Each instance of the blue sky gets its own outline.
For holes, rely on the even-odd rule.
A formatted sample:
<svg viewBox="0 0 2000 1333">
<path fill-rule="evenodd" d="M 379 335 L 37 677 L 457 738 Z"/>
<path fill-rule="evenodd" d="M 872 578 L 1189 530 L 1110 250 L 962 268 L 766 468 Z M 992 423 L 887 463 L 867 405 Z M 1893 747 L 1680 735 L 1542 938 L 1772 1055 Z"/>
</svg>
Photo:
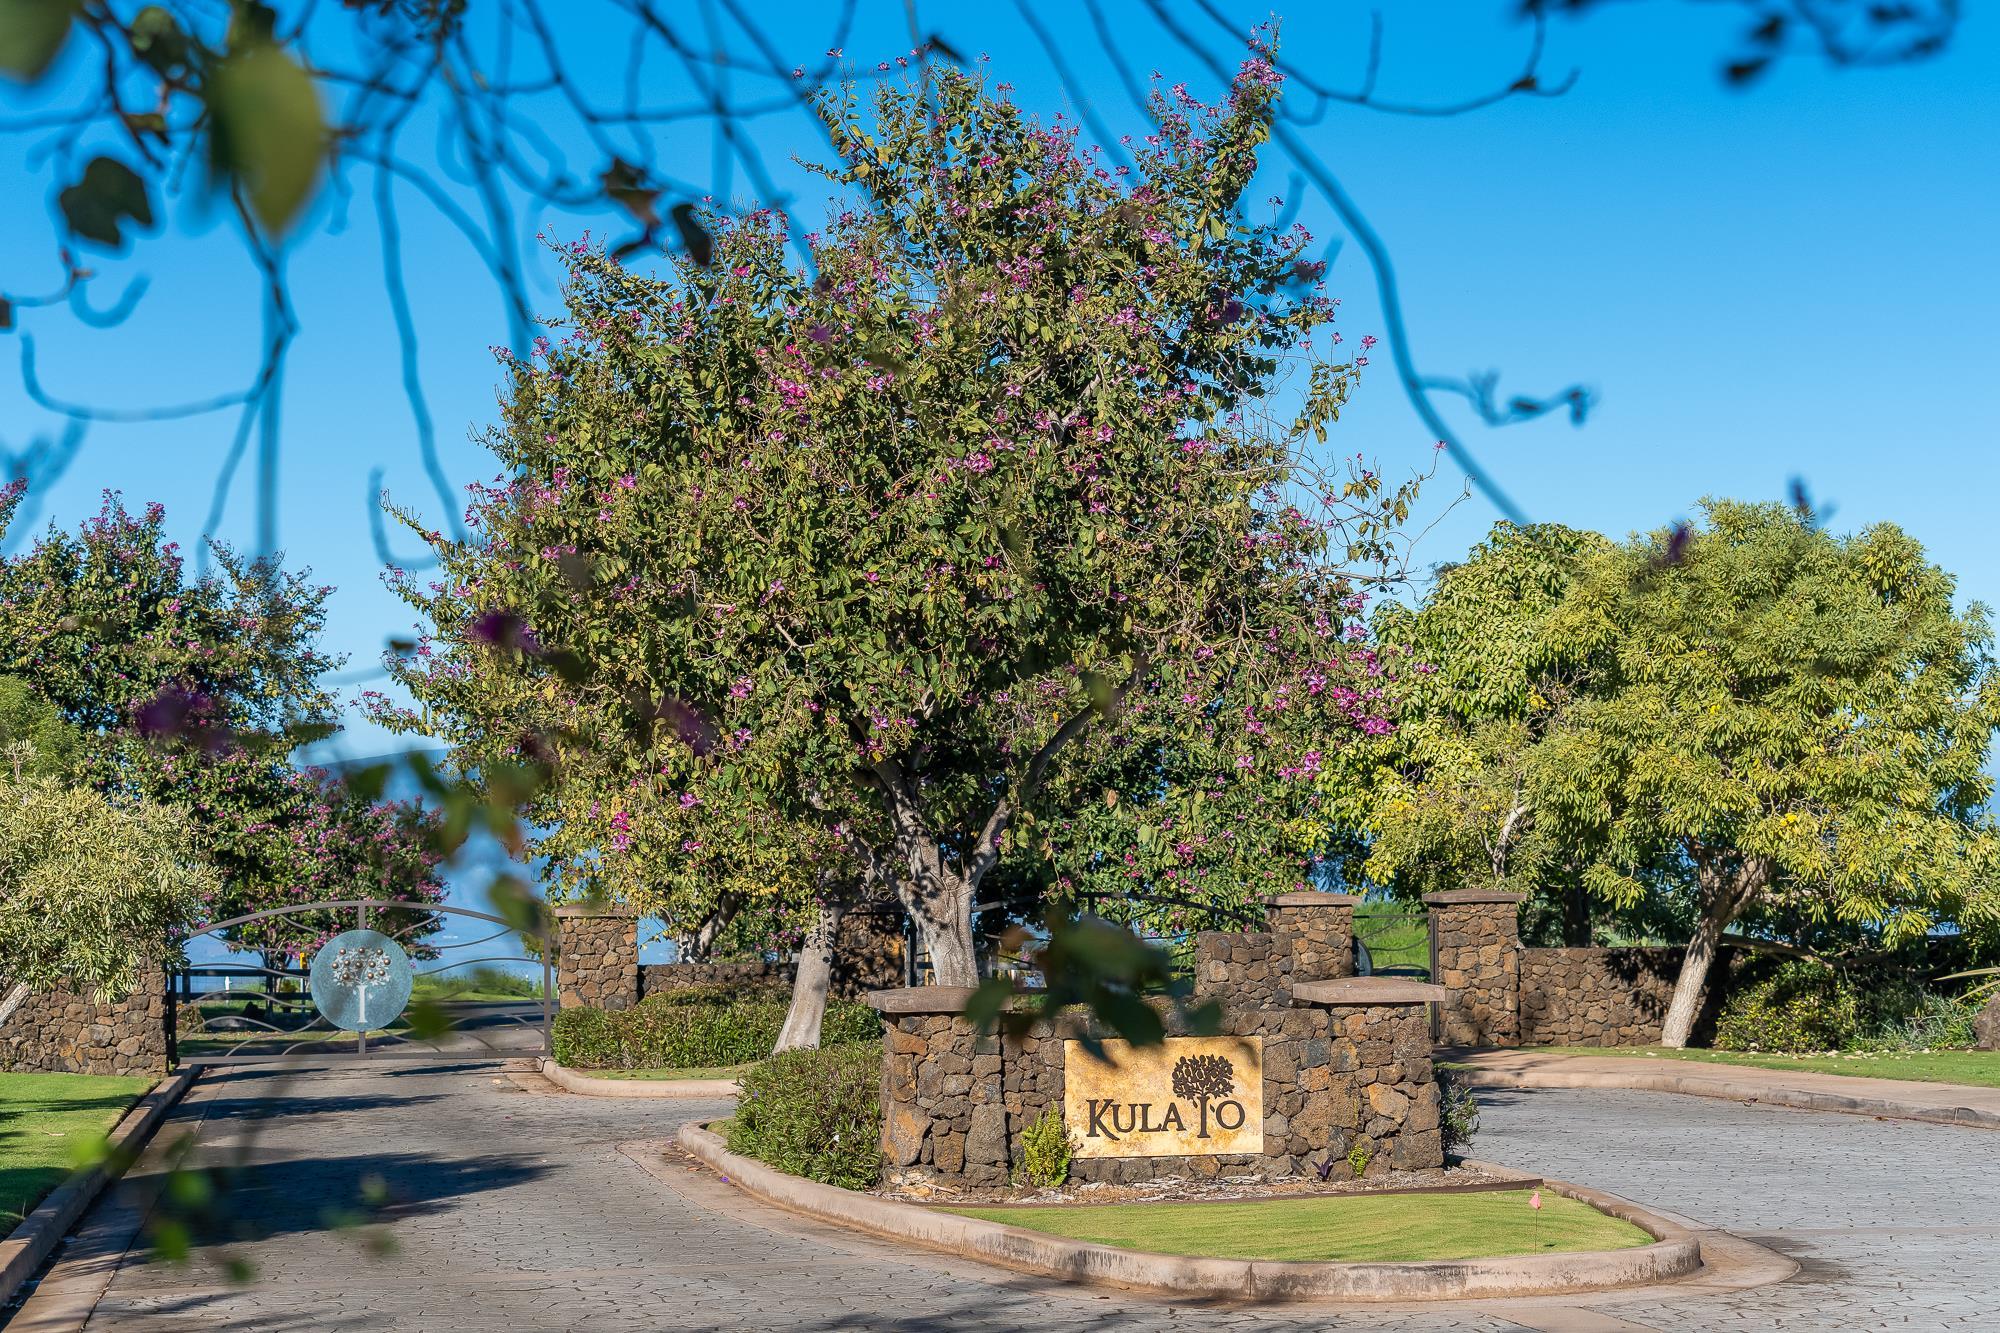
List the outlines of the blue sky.
<svg viewBox="0 0 2000 1333">
<path fill-rule="evenodd" d="M 1837 529 L 1889 518 L 1911 529 L 1975 600 L 2000 598 L 2000 558 L 1992 538 L 2000 407 L 1987 385 L 2000 358 L 2000 268 L 1990 256 L 2000 211 L 2000 19 L 1974 5 L 1941 59 L 1882 71 L 1836 70 L 1811 57 L 1788 61 L 1750 91 L 1725 90 L 1715 69 L 1737 45 L 1742 17 L 1732 6 L 1625 4 L 1552 28 L 1545 78 L 1579 72 L 1567 96 L 1516 100 L 1465 117 L 1415 118 L 1338 108 L 1305 133 L 1393 252 L 1417 361 L 1435 373 L 1500 370 L 1504 392 L 1544 393 L 1581 380 L 1602 399 L 1583 428 L 1558 418 L 1491 432 L 1459 412 L 1453 424 L 1530 516 L 1620 533 L 1672 521 L 1704 494 L 1778 498 L 1795 475 L 1836 508 Z M 370 469 L 435 520 L 443 511 L 418 465 L 390 312 L 382 296 L 380 240 L 362 196 L 326 195 L 287 262 L 303 332 L 287 369 L 278 498 L 282 549 L 336 587 L 329 643 L 365 672 L 409 616 L 382 588 L 367 523 Z M 142 272 L 152 284 L 133 318 L 114 330 L 89 329 L 64 310 L 26 311 L 0 342 L 0 445 L 15 450 L 64 423 L 27 399 L 16 359 L 30 336 L 46 392 L 114 406 L 200 398 L 241 382 L 255 357 L 256 280 L 227 226 L 185 205 L 127 255 L 102 263 L 107 294 Z M 464 241 L 405 194 L 407 252 L 426 394 L 453 484 L 490 477 L 494 465 L 470 436 L 493 418 L 497 375 L 488 348 L 510 336 L 490 281 Z M 40 522 L 75 524 L 107 486 L 166 504 L 176 537 L 198 543 L 235 422 L 207 415 L 172 422 L 91 425 L 68 472 L 37 496 Z M 919 22 L 967 54 L 985 52 L 1025 107 L 1076 112 L 1071 90 L 1121 132 L 1143 128 L 1076 3 L 1032 5 L 1076 77 L 1067 92 L 1016 6 L 919 6 Z M 1386 6 L 1382 94 L 1444 101 L 1509 81 L 1526 39 L 1507 2 Z M 0 285 L 13 292 L 48 286 L 47 171 L 32 161 L 36 136 L 0 138 Z M 1378 457 L 1391 475 L 1427 464 L 1433 442 L 1382 364 L 1365 381 L 1333 447 Z M 1360 79 L 1368 10 L 1326 3 L 1284 21 L 1286 51 L 1335 84 Z M 1106 0 L 1105 11 L 1132 63 L 1211 94 L 1218 85 L 1135 3 Z M 822 151 L 809 123 L 792 113 L 750 127 L 802 219 L 817 220 L 826 188 L 789 162 Z M 626 40 L 588 5 L 556 7 L 579 82 L 615 89 Z M 1445 513 L 1456 480 L 1442 475 L 1426 504 L 1441 520 L 1416 555 L 1420 565 L 1459 557 L 1496 514 L 1477 497 Z M 663 166 L 744 205 L 756 202 L 740 169 L 720 177 L 707 131 L 694 127 L 668 145 Z M 1369 271 L 1348 243 L 1330 270 L 1349 340 L 1384 330 Z M 747 5 L 788 58 L 808 64 L 824 46 L 825 6 Z M 868 4 L 845 53 L 863 66 L 909 48 L 902 5 Z M 531 244 L 545 224 L 569 238 L 609 218 L 521 218 L 539 308 L 554 310 L 553 268 Z M 247 548 L 255 543 L 253 444 L 214 533 Z M 396 742 L 359 724 L 339 745 L 349 754 L 375 754 Z M 648 97 L 686 98 L 682 75 L 664 66 L 647 74 Z M 1340 235 L 1324 207 L 1308 203 L 1301 219 L 1324 239 Z M 51 105 L 41 94 L 2 93 L 0 110 Z M 1224 4 L 1246 32 L 1266 8 Z M 568 139 L 580 169 L 601 166 L 580 138 Z M 1275 173 L 1252 197 L 1289 191 Z"/>
</svg>

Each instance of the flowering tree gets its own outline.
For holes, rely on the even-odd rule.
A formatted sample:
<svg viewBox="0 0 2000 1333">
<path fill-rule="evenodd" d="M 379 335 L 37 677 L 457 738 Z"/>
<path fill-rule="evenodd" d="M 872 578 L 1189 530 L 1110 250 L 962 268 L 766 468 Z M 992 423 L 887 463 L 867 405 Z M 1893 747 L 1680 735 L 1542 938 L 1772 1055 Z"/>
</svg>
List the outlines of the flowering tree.
<svg viewBox="0 0 2000 1333">
<path fill-rule="evenodd" d="M 319 680 L 336 663 L 316 647 L 329 589 L 282 568 L 276 559 L 244 561 L 217 547 L 217 572 L 189 579 L 179 549 L 164 538 L 164 511 L 156 504 L 135 516 L 109 494 L 100 513 L 73 535 L 50 528 L 25 554 L 0 562 L 0 670 L 14 673 L 68 725 L 70 776 L 105 793 L 183 807 L 192 815 L 218 872 L 202 915 L 211 920 L 367 889 L 371 895 L 430 903 L 443 896 L 425 816 L 410 807 L 379 806 L 320 773 L 299 773 L 286 758 L 294 744 L 333 730 L 336 704 Z M 328 923 L 292 918 L 257 924 L 237 939 L 244 946 L 292 954 L 314 945 Z M 22 495 L 17 485 L 0 491 L 0 533 Z"/>
<path fill-rule="evenodd" d="M 465 544 L 429 532 L 445 573 L 426 593 L 402 584 L 436 636 L 400 671 L 430 724 L 463 704 L 469 680 L 496 696 L 463 716 L 574 715 L 586 729 L 537 732 L 558 766 L 587 750 L 652 812 L 772 810 L 775 831 L 811 826 L 855 866 L 892 887 L 912 915 L 942 985 L 977 982 L 969 908 L 994 865 L 1060 821 L 1052 798 L 1105 789 L 1093 775 L 1147 736 L 1172 737 L 1170 769 L 1133 768 L 1134 806 L 1173 805 L 1172 846 L 1223 850 L 1236 871 L 1301 863 L 1287 837 L 1320 800 L 1314 779 L 1347 739 L 1379 726 L 1370 663 L 1345 640 L 1362 578 L 1386 566 L 1413 487 L 1389 492 L 1358 462 L 1331 481 L 1304 466 L 1364 362 L 1310 364 L 1283 419 L 1270 400 L 1286 365 L 1339 342 L 1302 235 L 1246 224 L 1240 210 L 1280 81 L 1263 58 L 1246 63 L 1224 106 L 1203 107 L 1178 88 L 1154 95 L 1159 126 L 1130 170 L 1100 167 L 1063 122 L 1043 128 L 975 77 L 934 70 L 926 88 L 884 91 L 869 129 L 850 95 L 821 106 L 841 163 L 827 174 L 865 196 L 812 236 L 810 272 L 786 266 L 779 218 L 709 219 L 716 255 L 662 283 L 637 277 L 580 244 L 569 249 L 568 332 L 514 365 L 504 427 L 491 438 L 507 480 L 474 496 Z M 653 851 L 701 875 L 708 842 L 667 833 Z"/>
</svg>

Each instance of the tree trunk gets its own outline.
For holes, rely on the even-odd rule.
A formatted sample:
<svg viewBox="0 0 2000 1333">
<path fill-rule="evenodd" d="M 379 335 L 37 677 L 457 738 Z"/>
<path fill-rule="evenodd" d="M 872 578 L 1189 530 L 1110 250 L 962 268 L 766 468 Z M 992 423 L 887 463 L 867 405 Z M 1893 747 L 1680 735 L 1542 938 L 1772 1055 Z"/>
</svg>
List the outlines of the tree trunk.
<svg viewBox="0 0 2000 1333">
<path fill-rule="evenodd" d="M 1706 862 L 1697 856 L 1697 874 L 1705 909 L 1689 944 L 1666 1012 L 1662 1032 L 1662 1045 L 1671 1049 L 1686 1048 L 1706 996 L 1708 974 L 1715 958 L 1723 932 L 1770 880 L 1774 866 L 1767 860 L 1755 857 L 1747 861 Z"/>
<path fill-rule="evenodd" d="M 913 922 L 920 946 L 932 962 L 932 985 L 944 987 L 976 987 L 981 981 L 971 927 L 971 908 L 979 882 L 997 858 L 997 839 L 1005 824 L 1006 803 L 1000 804 L 971 857 L 961 867 L 947 858 L 937 833 L 927 824 L 919 803 L 901 779 L 900 770 L 889 767 L 882 769 L 883 789 L 892 835 L 890 853 L 871 861 L 871 872 L 889 881 Z"/>
<path fill-rule="evenodd" d="M 948 872 L 929 884 L 911 884 L 907 878 L 898 877 L 899 895 L 916 928 L 919 945 L 931 961 L 933 986 L 976 987 L 981 981 L 970 921 L 972 885 Z"/>
<path fill-rule="evenodd" d="M 1590 915 L 1590 903 L 1586 889 L 1580 883 L 1566 890 L 1563 897 L 1564 907 L 1564 941 L 1566 946 L 1580 948 L 1589 947 L 1593 944 Z"/>
<path fill-rule="evenodd" d="M 838 904 L 830 902 L 820 906 L 799 953 L 789 1010 L 774 1047 L 774 1053 L 788 1050 L 817 1048 L 830 987 L 833 960 L 842 910 Z"/>
<path fill-rule="evenodd" d="M 15 983 L 0 1002 L 0 1025 L 4 1025 L 13 1015 L 30 993 L 30 988 L 24 983 Z"/>
<path fill-rule="evenodd" d="M 717 938 L 733 919 L 741 907 L 741 900 L 733 894 L 724 894 L 719 899 L 716 907 L 702 923 L 682 953 L 682 961 L 705 962 L 709 960 Z"/>
</svg>

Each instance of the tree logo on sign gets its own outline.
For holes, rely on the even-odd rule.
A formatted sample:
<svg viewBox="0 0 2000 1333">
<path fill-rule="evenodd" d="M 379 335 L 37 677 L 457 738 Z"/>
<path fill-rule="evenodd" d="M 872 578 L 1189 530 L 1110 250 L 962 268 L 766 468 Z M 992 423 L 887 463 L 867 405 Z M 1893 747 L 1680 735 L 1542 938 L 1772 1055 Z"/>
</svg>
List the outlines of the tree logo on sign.
<svg viewBox="0 0 2000 1333">
<path fill-rule="evenodd" d="M 1183 1056 L 1176 1062 L 1171 1075 L 1172 1089 L 1175 1096 L 1195 1103 L 1200 1117 L 1199 1137 L 1209 1137 L 1209 1115 L 1211 1099 L 1222 1098 L 1234 1090 L 1235 1082 L 1232 1066 L 1225 1057 L 1218 1055 Z"/>
</svg>

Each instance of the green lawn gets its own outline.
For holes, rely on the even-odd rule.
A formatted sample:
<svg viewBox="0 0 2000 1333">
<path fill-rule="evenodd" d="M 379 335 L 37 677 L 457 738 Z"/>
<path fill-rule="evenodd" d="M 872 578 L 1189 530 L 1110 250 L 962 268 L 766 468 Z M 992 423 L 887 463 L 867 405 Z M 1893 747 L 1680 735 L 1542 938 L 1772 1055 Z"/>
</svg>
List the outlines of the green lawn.
<svg viewBox="0 0 2000 1333">
<path fill-rule="evenodd" d="M 646 1080 L 737 1079 L 756 1067 L 756 1062 L 724 1067 L 664 1068 L 623 1070 L 617 1069 L 580 1069 L 573 1071 L 588 1077 L 608 1079 Z"/>
<path fill-rule="evenodd" d="M 1373 966 L 1378 970 L 1393 967 L 1429 968 L 1429 929 L 1426 917 L 1420 912 L 1413 913 L 1406 905 L 1392 903 L 1359 904 L 1354 911 L 1354 928 L 1356 935 L 1368 948 Z"/>
<path fill-rule="evenodd" d="M 1546 1190 L 1539 1218 L 1530 1207 L 1527 1189 L 1458 1194 L 1358 1194 L 1236 1203 L 1163 1203 L 1007 1208 L 953 1208 L 945 1211 L 1095 1243 L 1148 1252 L 1248 1260 L 1380 1262 L 1448 1260 L 1561 1251 L 1617 1249 L 1651 1244 L 1653 1238 L 1638 1227 Z"/>
<path fill-rule="evenodd" d="M 1935 1050 L 1927 1052 L 1883 1052 L 1848 1054 L 1789 1055 L 1648 1047 L 1543 1047 L 1538 1049 L 1557 1054 L 1662 1058 L 1780 1070 L 1802 1070 L 1845 1075 L 2000 1088 L 2000 1053 L 1965 1050 Z"/>
<path fill-rule="evenodd" d="M 129 1106 L 152 1085 L 148 1078 L 54 1074 L 0 1073 L 0 1235 L 9 1230 L 70 1173 L 76 1157 L 93 1141 L 109 1131 Z"/>
</svg>

